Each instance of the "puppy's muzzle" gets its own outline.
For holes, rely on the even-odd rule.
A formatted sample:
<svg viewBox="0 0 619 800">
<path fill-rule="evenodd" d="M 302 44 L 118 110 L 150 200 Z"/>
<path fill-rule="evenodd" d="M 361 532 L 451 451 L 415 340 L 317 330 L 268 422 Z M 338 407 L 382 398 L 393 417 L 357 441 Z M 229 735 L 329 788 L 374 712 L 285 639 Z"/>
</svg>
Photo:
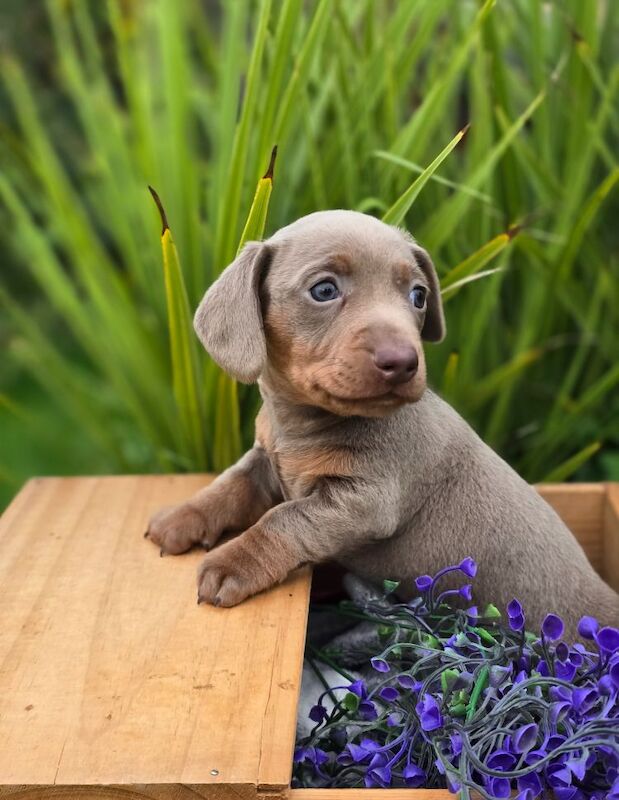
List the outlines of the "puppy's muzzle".
<svg viewBox="0 0 619 800">
<path fill-rule="evenodd" d="M 373 358 L 375 367 L 384 381 L 393 386 L 409 382 L 417 372 L 419 363 L 418 354 L 414 347 L 407 345 L 377 347 L 374 353 Z"/>
</svg>

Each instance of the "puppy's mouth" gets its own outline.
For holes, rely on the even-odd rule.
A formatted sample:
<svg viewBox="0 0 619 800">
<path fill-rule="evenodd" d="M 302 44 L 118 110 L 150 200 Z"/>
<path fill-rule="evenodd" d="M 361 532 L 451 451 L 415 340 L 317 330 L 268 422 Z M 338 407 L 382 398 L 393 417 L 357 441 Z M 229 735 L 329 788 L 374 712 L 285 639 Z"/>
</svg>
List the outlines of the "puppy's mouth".
<svg viewBox="0 0 619 800">
<path fill-rule="evenodd" d="M 362 416 L 383 416 L 395 411 L 404 405 L 418 400 L 421 395 L 422 391 L 413 395 L 399 393 L 395 387 L 374 394 L 354 396 L 339 394 L 317 383 L 315 387 L 325 400 L 321 405 L 326 408 L 341 414 L 358 414 Z"/>
</svg>

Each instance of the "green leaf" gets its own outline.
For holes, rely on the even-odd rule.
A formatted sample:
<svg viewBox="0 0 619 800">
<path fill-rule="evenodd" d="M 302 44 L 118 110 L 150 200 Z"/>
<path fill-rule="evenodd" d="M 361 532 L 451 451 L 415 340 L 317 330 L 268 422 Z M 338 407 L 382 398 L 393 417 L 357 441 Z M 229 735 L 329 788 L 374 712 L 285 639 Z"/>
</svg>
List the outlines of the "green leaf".
<svg viewBox="0 0 619 800">
<path fill-rule="evenodd" d="M 360 698 L 355 694 L 349 691 L 344 697 L 342 701 L 342 705 L 348 712 L 352 713 L 356 712 L 359 706 L 360 702 Z"/>
<path fill-rule="evenodd" d="M 161 201 L 155 190 L 150 186 L 149 188 L 161 215 L 162 228 L 161 239 L 165 287 L 168 313 L 168 324 L 174 395 L 179 415 L 179 419 L 189 446 L 194 449 L 196 460 L 206 468 L 206 445 L 203 424 L 203 411 L 199 387 L 198 375 L 199 371 L 197 347 L 186 289 L 178 255 Z"/>
<path fill-rule="evenodd" d="M 438 168 L 463 138 L 468 130 L 468 126 L 459 131 L 456 135 L 449 143 L 430 164 L 413 182 L 408 188 L 383 215 L 382 220 L 385 224 L 396 225 L 401 224 L 404 218 L 425 185 Z"/>
<path fill-rule="evenodd" d="M 560 482 L 567 479 L 601 449 L 601 442 L 595 441 L 584 448 L 551 471 L 543 478 L 543 482 L 548 483 Z"/>
</svg>

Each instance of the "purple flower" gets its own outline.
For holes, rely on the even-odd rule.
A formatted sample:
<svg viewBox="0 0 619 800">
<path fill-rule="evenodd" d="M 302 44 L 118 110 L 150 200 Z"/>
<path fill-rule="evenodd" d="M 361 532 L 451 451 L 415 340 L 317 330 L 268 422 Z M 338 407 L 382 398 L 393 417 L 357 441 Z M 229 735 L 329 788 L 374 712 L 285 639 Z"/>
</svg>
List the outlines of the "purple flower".
<svg viewBox="0 0 619 800">
<path fill-rule="evenodd" d="M 388 662 L 384 659 L 380 657 L 373 657 L 370 661 L 373 668 L 377 671 L 383 673 L 389 672 L 390 668 Z"/>
<path fill-rule="evenodd" d="M 472 600 L 472 584 L 465 584 L 458 590 L 460 597 L 469 602 Z"/>
<path fill-rule="evenodd" d="M 538 774 L 534 772 L 531 772 L 517 779 L 517 785 L 519 790 L 523 792 L 527 791 L 531 793 L 531 798 L 537 798 L 542 793 L 543 789 L 542 782 Z"/>
<path fill-rule="evenodd" d="M 338 763 L 345 765 L 348 765 L 352 763 L 360 763 L 369 758 L 369 754 L 363 747 L 351 742 L 346 744 L 344 750 L 337 758 Z"/>
<path fill-rule="evenodd" d="M 367 788 L 379 787 L 386 788 L 390 786 L 391 782 L 391 769 L 387 762 L 387 757 L 382 753 L 376 753 L 370 762 L 365 778 L 365 784 Z"/>
<path fill-rule="evenodd" d="M 601 651 L 612 654 L 619 650 L 619 631 L 617 628 L 609 627 L 604 627 L 599 630 L 596 636 L 596 642 Z"/>
<path fill-rule="evenodd" d="M 376 708 L 373 702 L 368 700 L 362 700 L 358 708 L 359 714 L 363 720 L 367 721 L 371 721 L 378 718 L 378 716 Z"/>
<path fill-rule="evenodd" d="M 399 692 L 394 687 L 386 686 L 380 690 L 379 695 L 382 699 L 388 702 L 392 702 L 396 700 L 399 696 Z"/>
<path fill-rule="evenodd" d="M 472 578 L 476 576 L 477 570 L 477 564 L 471 557 L 467 557 L 460 562 L 459 568 L 467 577 Z"/>
<path fill-rule="evenodd" d="M 598 693 L 594 688 L 588 687 L 584 687 L 580 688 L 575 688 L 572 693 L 573 703 L 574 708 L 581 714 L 584 714 L 594 706 L 598 699 Z"/>
<path fill-rule="evenodd" d="M 583 639 L 593 640 L 599 628 L 599 623 L 594 617 L 588 616 L 583 616 L 578 623 L 578 633 Z"/>
<path fill-rule="evenodd" d="M 619 689 L 619 660 L 612 662 L 609 668 L 609 675 L 615 686 Z"/>
<path fill-rule="evenodd" d="M 510 780 L 503 778 L 493 777 L 487 780 L 487 789 L 492 796 L 496 798 L 509 798 L 511 793 Z"/>
<path fill-rule="evenodd" d="M 417 681 L 411 676 L 407 674 L 401 674 L 397 676 L 397 680 L 401 687 L 408 689 L 414 690 L 418 690 L 419 686 L 419 682 Z"/>
<path fill-rule="evenodd" d="M 416 788 L 422 787 L 426 780 L 426 774 L 424 770 L 413 763 L 410 763 L 405 766 L 402 774 L 407 787 Z"/>
<path fill-rule="evenodd" d="M 497 750 L 491 754 L 486 761 L 488 767 L 494 770 L 503 771 L 508 771 L 513 769 L 517 759 L 513 754 L 505 750 Z"/>
<path fill-rule="evenodd" d="M 354 694 L 361 698 L 367 697 L 367 690 L 365 684 L 363 680 L 357 680 L 349 685 L 348 688 L 349 691 Z"/>
<path fill-rule="evenodd" d="M 311 747 L 299 748 L 295 749 L 294 758 L 295 762 L 305 762 L 310 763 L 318 767 L 328 761 L 328 756 L 325 751 L 317 747 L 309 746 Z"/>
<path fill-rule="evenodd" d="M 512 743 L 514 751 L 519 754 L 527 752 L 533 748 L 536 743 L 539 731 L 537 724 L 533 723 L 529 723 L 517 729 L 512 735 Z"/>
<path fill-rule="evenodd" d="M 374 740 L 366 737 L 360 741 L 360 745 L 366 752 L 373 753 L 380 749 L 380 744 Z"/>
<path fill-rule="evenodd" d="M 566 663 L 562 663 L 560 660 L 555 663 L 555 674 L 557 678 L 571 682 L 574 678 L 576 674 L 577 670 L 576 665 L 570 662 Z"/>
<path fill-rule="evenodd" d="M 423 592 L 427 592 L 432 587 L 434 582 L 432 577 L 428 575 L 423 575 L 415 578 L 415 584 L 418 591 Z"/>
<path fill-rule="evenodd" d="M 310 710 L 309 714 L 309 718 L 315 722 L 319 723 L 327 717 L 327 711 L 325 707 L 321 705 L 314 705 Z"/>
<path fill-rule="evenodd" d="M 508 623 L 510 628 L 515 631 L 523 631 L 525 623 L 525 618 L 522 606 L 518 600 L 515 598 L 509 602 L 507 606 Z"/>
<path fill-rule="evenodd" d="M 478 607 L 474 605 L 465 610 L 468 618 L 469 617 L 472 621 L 476 621 L 479 617 L 480 616 L 479 614 Z"/>
<path fill-rule="evenodd" d="M 555 641 L 560 639 L 564 632 L 564 624 L 562 619 L 558 615 L 550 613 L 546 615 L 542 623 L 542 633 L 548 640 Z"/>
<path fill-rule="evenodd" d="M 420 720 L 421 728 L 425 731 L 432 731 L 443 726 L 443 718 L 441 714 L 439 705 L 435 698 L 427 693 L 420 702 L 416 706 L 416 710 Z"/>
</svg>

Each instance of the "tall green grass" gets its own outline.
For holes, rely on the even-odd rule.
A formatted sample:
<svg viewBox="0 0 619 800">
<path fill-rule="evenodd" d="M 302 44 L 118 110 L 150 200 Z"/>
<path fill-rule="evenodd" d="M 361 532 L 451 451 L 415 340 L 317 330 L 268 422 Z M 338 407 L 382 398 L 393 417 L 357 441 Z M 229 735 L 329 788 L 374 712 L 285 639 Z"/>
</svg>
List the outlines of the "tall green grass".
<svg viewBox="0 0 619 800">
<path fill-rule="evenodd" d="M 563 479 L 619 442 L 619 293 L 616 208 L 619 67 L 612 50 L 619 23 L 618 3 L 590 0 L 495 2 L 437 0 L 391 3 L 368 0 L 270 0 L 209 4 L 160 0 L 92 4 L 46 1 L 53 55 L 44 76 L 27 53 L 4 52 L 1 67 L 9 121 L 0 127 L 0 202 L 5 260 L 0 298 L 8 347 L 0 419 L 6 429 L 17 426 L 35 453 L 25 463 L 11 447 L 0 452 L 0 479 L 17 482 L 29 472 L 80 468 L 83 472 L 223 469 L 250 443 L 258 399 L 255 389 L 235 385 L 198 349 L 189 329 L 190 311 L 248 234 L 271 231 L 317 208 L 352 207 L 407 226 L 433 255 L 442 279 L 449 333 L 443 345 L 428 348 L 431 381 L 529 480 Z M 245 231 L 254 193 L 276 143 L 280 150 L 267 220 L 264 182 Z M 167 211 L 170 228 L 159 249 L 157 211 L 147 191 L 154 185 Z M 53 463 L 37 463 L 35 442 L 55 448 Z"/>
</svg>

